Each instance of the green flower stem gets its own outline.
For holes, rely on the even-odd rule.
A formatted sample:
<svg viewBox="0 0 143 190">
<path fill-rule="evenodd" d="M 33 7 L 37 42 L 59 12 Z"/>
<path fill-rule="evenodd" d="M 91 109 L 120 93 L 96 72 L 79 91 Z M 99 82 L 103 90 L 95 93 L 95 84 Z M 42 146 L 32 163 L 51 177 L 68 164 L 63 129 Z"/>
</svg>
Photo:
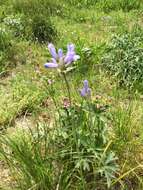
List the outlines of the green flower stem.
<svg viewBox="0 0 143 190">
<path fill-rule="evenodd" d="M 62 75 L 64 79 L 66 86 L 67 90 L 70 103 L 71 106 L 71 96 L 69 83 L 66 77 L 66 75 L 63 71 L 62 74 Z"/>
</svg>

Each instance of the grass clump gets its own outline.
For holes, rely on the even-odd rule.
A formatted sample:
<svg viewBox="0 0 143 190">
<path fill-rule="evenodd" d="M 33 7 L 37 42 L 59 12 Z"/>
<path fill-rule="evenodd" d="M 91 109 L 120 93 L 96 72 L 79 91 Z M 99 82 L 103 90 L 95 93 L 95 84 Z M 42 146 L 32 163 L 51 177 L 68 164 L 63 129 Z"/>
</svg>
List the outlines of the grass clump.
<svg viewBox="0 0 143 190">
<path fill-rule="evenodd" d="M 142 76 L 143 70 L 143 56 L 142 39 L 142 35 L 141 31 L 138 33 L 134 32 L 116 36 L 113 37 L 111 42 L 108 46 L 102 60 L 103 64 L 103 67 L 107 69 L 107 71 L 114 75 L 118 80 L 119 85 L 125 87 L 131 88 L 136 87 L 143 82 L 143 74 Z"/>
<path fill-rule="evenodd" d="M 25 42 L 20 41 L 20 37 L 22 37 L 23 33 L 23 29 L 21 23 L 20 25 L 20 20 L 14 17 L 8 16 L 10 17 L 5 17 L 5 19 L 3 19 L 2 25 L 0 29 L 0 70 L 1 76 L 5 76 L 5 74 L 9 72 L 9 71 L 17 66 L 17 65 L 26 63 L 25 48 Z"/>
<path fill-rule="evenodd" d="M 14 37 L 22 37 L 22 36 L 24 33 L 24 25 L 22 23 L 22 15 L 11 15 L 4 17 L 3 20 L 4 25 L 7 27 L 7 30 L 11 31 Z"/>
<path fill-rule="evenodd" d="M 10 43 L 12 39 L 12 37 L 11 35 L 8 31 L 7 32 L 5 27 L 1 27 L 0 30 L 0 51 L 4 51 L 8 49 L 9 48 L 11 43 Z"/>
<path fill-rule="evenodd" d="M 5 72 L 10 69 L 15 67 L 19 61 L 23 61 L 22 60 L 23 55 L 22 57 L 23 52 L 22 49 L 24 48 L 20 48 L 19 50 L 19 43 L 14 40 L 13 38 L 13 34 L 8 29 L 3 26 L 0 30 L 0 71 L 1 73 Z"/>
<path fill-rule="evenodd" d="M 141 10 L 141 9 L 143 6 L 143 4 L 141 0 L 102 0 L 97 3 L 97 7 L 107 13 L 111 11 L 115 11 L 122 10 L 126 12 L 133 10 Z"/>
<path fill-rule="evenodd" d="M 89 8 L 94 7 L 97 9 L 99 9 L 107 13 L 111 11 L 115 11 L 122 10 L 126 12 L 129 11 L 137 9 L 137 10 L 142 8 L 143 4 L 141 0 L 69 0 L 69 2 L 67 3 L 69 3 L 73 6 L 78 8 L 82 8 L 89 7 Z"/>
<path fill-rule="evenodd" d="M 54 41 L 57 35 L 56 29 L 55 28 L 52 24 L 49 18 L 48 20 L 45 16 L 39 15 L 34 15 L 34 17 L 32 19 L 31 26 L 31 30 L 33 37 L 34 40 L 36 40 L 41 43 L 45 42 L 49 42 Z"/>
<path fill-rule="evenodd" d="M 14 17 L 18 17 L 18 15 L 21 15 L 21 19 L 20 17 L 16 19 L 20 22 L 21 29 L 22 28 L 21 32 L 23 37 L 24 37 L 28 40 L 31 40 L 40 42 L 40 43 L 49 41 L 49 42 L 54 40 L 55 39 L 56 39 L 57 32 L 54 25 L 51 20 L 50 17 L 53 11 L 54 7 L 54 2 L 52 3 L 49 1 L 41 0 L 40 2 L 36 0 L 36 1 L 31 0 L 29 1 L 22 1 L 16 0 L 12 2 L 12 6 L 11 10 L 15 13 Z M 9 18 L 5 19 L 7 21 L 8 19 Z M 14 23 L 17 24 L 19 23 Z"/>
<path fill-rule="evenodd" d="M 39 123 L 35 129 L 30 129 L 15 138 L 12 136 L 5 136 L 0 138 L 1 146 L 2 147 L 0 151 L 10 166 L 17 181 L 16 182 L 20 189 L 34 189 L 49 190 L 58 188 L 61 189 L 93 189 L 98 187 L 102 187 L 102 189 L 106 189 L 111 186 L 111 183 L 118 169 L 117 159 L 114 153 L 110 147 L 111 143 L 109 139 L 109 131 L 107 126 L 106 109 L 103 105 L 99 108 L 93 100 L 93 102 L 86 100 L 82 101 L 77 105 L 73 103 L 70 107 L 68 100 L 65 100 L 63 105 L 58 104 L 57 100 L 55 100 L 58 106 L 55 111 L 55 117 L 47 124 L 41 124 Z M 49 91 L 52 96 L 51 98 L 54 99 L 54 93 L 50 87 Z M 7 150 L 11 153 L 7 155 Z"/>
</svg>

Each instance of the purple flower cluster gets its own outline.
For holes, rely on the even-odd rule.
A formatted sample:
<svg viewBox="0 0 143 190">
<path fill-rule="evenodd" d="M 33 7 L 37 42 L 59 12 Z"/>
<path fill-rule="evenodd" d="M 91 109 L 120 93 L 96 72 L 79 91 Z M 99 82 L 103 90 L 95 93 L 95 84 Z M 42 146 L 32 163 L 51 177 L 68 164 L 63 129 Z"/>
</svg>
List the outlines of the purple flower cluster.
<svg viewBox="0 0 143 190">
<path fill-rule="evenodd" d="M 88 81 L 86 80 L 84 80 L 83 85 L 84 83 L 82 90 L 81 88 L 80 93 L 82 97 L 86 97 L 91 95 L 91 90 L 88 85 Z"/>
<path fill-rule="evenodd" d="M 51 42 L 48 46 L 48 49 L 52 57 L 50 61 L 44 64 L 45 67 L 48 68 L 57 68 L 65 70 L 63 69 L 65 69 L 71 64 L 76 61 L 81 57 L 75 53 L 75 48 L 74 44 L 68 44 L 67 47 L 67 53 L 65 54 L 63 54 L 63 50 L 59 48 L 57 52 L 55 47 Z M 80 95 L 83 97 L 90 97 L 91 95 L 91 90 L 88 85 L 88 81 L 86 80 L 84 80 L 83 85 L 83 87 L 80 91 Z M 65 103 L 66 107 L 68 105 L 67 100 Z"/>
<path fill-rule="evenodd" d="M 66 55 L 64 55 L 62 49 L 59 49 L 57 52 L 55 47 L 51 42 L 48 46 L 49 51 L 52 57 L 50 62 L 45 63 L 44 67 L 45 66 L 47 68 L 51 68 L 66 67 L 68 66 L 75 61 L 77 61 L 80 57 L 78 54 L 77 56 L 75 52 L 75 48 L 74 44 L 68 44 L 67 47 L 67 51 Z"/>
</svg>

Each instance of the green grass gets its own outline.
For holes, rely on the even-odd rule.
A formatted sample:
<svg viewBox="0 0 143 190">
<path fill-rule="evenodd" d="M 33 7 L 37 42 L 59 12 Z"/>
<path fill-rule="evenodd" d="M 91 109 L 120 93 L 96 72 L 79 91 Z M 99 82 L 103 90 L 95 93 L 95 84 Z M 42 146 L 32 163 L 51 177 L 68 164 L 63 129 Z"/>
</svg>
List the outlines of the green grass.
<svg viewBox="0 0 143 190">
<path fill-rule="evenodd" d="M 10 34 L 1 38 L 0 61 L 1 65 L 0 84 L 0 160 L 5 162 L 11 174 L 7 177 L 16 183 L 14 187 L 10 184 L 6 184 L 5 189 L 14 189 L 28 190 L 32 189 L 37 190 L 73 189 L 77 190 L 86 189 L 109 189 L 113 190 L 117 189 L 128 190 L 132 189 L 139 190 L 143 189 L 142 166 L 143 135 L 142 102 L 142 87 L 137 91 L 135 87 L 131 89 L 125 88 L 119 85 L 119 79 L 105 71 L 104 67 L 101 63 L 111 41 L 113 35 L 121 36 L 127 33 L 133 34 L 133 31 L 136 26 L 140 26 L 140 35 L 143 31 L 142 12 L 143 3 L 140 1 L 129 0 L 123 1 L 109 0 L 96 2 L 91 0 L 83 1 L 76 0 L 67 2 L 63 0 L 61 4 L 58 0 L 50 1 L 43 0 L 41 4 L 32 0 L 27 4 L 28 1 L 20 1 L 16 0 L 12 2 L 7 0 L 0 6 L 0 19 L 2 22 L 2 26 Z M 46 70 L 42 65 L 49 60 L 50 56 L 47 49 L 48 39 L 45 44 L 41 44 L 32 37 L 30 21 L 28 19 L 23 22 L 23 18 L 27 17 L 33 19 L 37 14 L 35 10 L 42 10 L 42 18 L 49 19 L 57 33 L 57 38 L 53 38 L 57 47 L 66 50 L 67 43 L 71 42 L 76 45 L 76 51 L 81 57 L 79 61 L 75 63 L 75 69 L 66 75 L 70 86 L 71 100 L 74 106 L 67 112 L 64 111 L 63 106 L 65 100 L 68 96 L 65 80 L 53 70 Z M 14 34 L 17 30 L 16 26 L 10 27 L 4 23 L 4 18 L 12 17 L 18 17 L 20 16 L 25 27 L 18 36 Z M 90 87 L 92 90 L 92 98 L 91 102 L 83 101 L 79 94 L 84 79 L 88 79 Z M 18 129 L 16 125 L 17 120 L 22 118 L 28 117 L 35 122 L 27 129 Z M 49 79 L 54 80 L 53 87 L 44 83 Z M 36 30 L 39 21 L 35 20 L 35 26 Z M 99 114 L 100 109 L 106 112 Z M 116 58 L 114 61 L 110 60 L 115 65 Z M 131 52 L 129 47 L 129 56 Z"/>
</svg>

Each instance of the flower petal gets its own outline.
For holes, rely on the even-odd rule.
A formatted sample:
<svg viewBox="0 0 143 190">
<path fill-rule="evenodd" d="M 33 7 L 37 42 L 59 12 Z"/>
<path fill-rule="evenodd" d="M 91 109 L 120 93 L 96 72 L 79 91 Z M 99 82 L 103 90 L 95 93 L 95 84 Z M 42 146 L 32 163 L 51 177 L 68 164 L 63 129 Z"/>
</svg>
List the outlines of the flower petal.
<svg viewBox="0 0 143 190">
<path fill-rule="evenodd" d="M 87 90 L 87 95 L 90 96 L 91 96 L 91 89 L 89 87 Z"/>
<path fill-rule="evenodd" d="M 84 88 L 88 88 L 88 80 L 84 80 L 83 83 L 84 84 Z"/>
<path fill-rule="evenodd" d="M 68 50 L 64 60 L 65 64 L 69 64 L 73 62 L 73 61 L 77 61 L 80 57 L 78 54 L 77 56 L 75 52 L 75 48 L 74 44 L 68 44 L 67 48 Z"/>
<path fill-rule="evenodd" d="M 63 53 L 62 49 L 59 49 L 58 52 L 58 56 L 59 58 L 63 57 Z"/>
<path fill-rule="evenodd" d="M 68 63 L 70 63 L 74 61 L 75 52 L 68 52 L 64 60 L 65 64 Z"/>
<path fill-rule="evenodd" d="M 75 47 L 74 44 L 68 44 L 67 47 L 68 52 L 70 52 L 74 51 Z"/>
<path fill-rule="evenodd" d="M 51 63 L 53 62 L 49 63 L 51 62 L 47 63 L 44 64 L 45 68 L 57 68 L 58 66 L 58 64 L 56 63 Z"/>
<path fill-rule="evenodd" d="M 56 64 L 57 64 L 57 63 L 56 59 L 52 58 L 51 57 L 51 61 Z"/>
<path fill-rule="evenodd" d="M 83 81 L 84 85 L 82 89 L 80 91 L 81 96 L 84 97 L 91 96 L 91 90 L 88 86 L 88 80 L 85 80 Z"/>
<path fill-rule="evenodd" d="M 85 97 L 86 96 L 86 92 L 84 87 L 83 89 L 80 90 L 80 93 L 82 97 Z"/>
<path fill-rule="evenodd" d="M 48 48 L 51 54 L 54 59 L 57 59 L 57 55 L 55 47 L 51 42 L 48 46 Z"/>
<path fill-rule="evenodd" d="M 73 61 L 78 61 L 76 60 L 80 59 L 80 56 L 78 55 L 74 55 L 73 59 L 75 60 Z"/>
</svg>

